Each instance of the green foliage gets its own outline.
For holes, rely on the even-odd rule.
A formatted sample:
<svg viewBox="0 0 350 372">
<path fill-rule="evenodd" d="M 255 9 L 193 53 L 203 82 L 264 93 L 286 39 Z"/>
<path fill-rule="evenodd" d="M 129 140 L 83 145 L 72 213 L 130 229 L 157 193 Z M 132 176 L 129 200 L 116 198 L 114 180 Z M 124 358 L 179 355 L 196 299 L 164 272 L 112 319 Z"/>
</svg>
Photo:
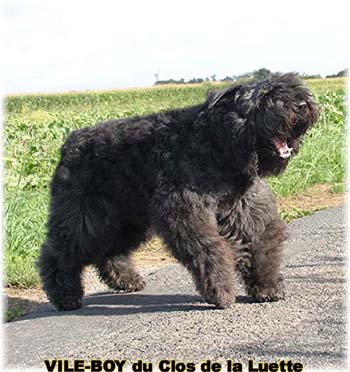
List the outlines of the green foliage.
<svg viewBox="0 0 350 372">
<path fill-rule="evenodd" d="M 7 97 L 5 101 L 5 114 L 6 118 L 5 135 L 5 227 L 6 231 L 5 250 L 5 269 L 7 282 L 16 285 L 28 286 L 38 283 L 38 277 L 35 266 L 39 248 L 44 238 L 48 204 L 48 186 L 59 157 L 59 153 L 62 142 L 71 130 L 92 125 L 99 121 L 149 113 L 198 103 L 204 99 L 209 89 L 217 89 L 226 85 L 220 84 L 205 83 L 197 86 L 174 86 L 118 91 L 54 94 L 48 95 L 27 95 Z M 307 135 L 300 154 L 292 160 L 285 175 L 268 180 L 274 191 L 280 196 L 299 193 L 309 186 L 320 183 L 331 183 L 335 192 L 342 192 L 344 185 L 344 109 L 344 79 L 321 79 L 308 82 L 322 108 L 319 122 Z M 297 211 L 287 219 L 302 216 L 305 211 Z"/>
<path fill-rule="evenodd" d="M 261 68 L 261 69 L 254 71 L 253 74 L 254 79 L 264 79 L 268 77 L 271 73 L 271 71 L 265 68 Z"/>
<path fill-rule="evenodd" d="M 289 222 L 297 218 L 305 217 L 306 216 L 312 214 L 312 212 L 307 210 L 295 208 L 296 209 L 288 210 L 284 210 L 280 212 L 280 215 L 282 219 L 288 223 Z"/>
<path fill-rule="evenodd" d="M 25 314 L 26 312 L 26 310 L 20 306 L 18 306 L 13 309 L 9 310 L 6 310 L 5 319 L 6 322 L 10 322 Z"/>
<path fill-rule="evenodd" d="M 29 287 L 38 283 L 38 276 L 35 263 L 37 258 L 39 248 L 44 238 L 48 199 L 46 190 L 40 190 L 30 191 L 18 189 L 11 189 L 6 192 L 5 203 L 5 226 L 6 230 L 5 249 L 5 263 L 6 281 L 13 285 Z"/>
</svg>

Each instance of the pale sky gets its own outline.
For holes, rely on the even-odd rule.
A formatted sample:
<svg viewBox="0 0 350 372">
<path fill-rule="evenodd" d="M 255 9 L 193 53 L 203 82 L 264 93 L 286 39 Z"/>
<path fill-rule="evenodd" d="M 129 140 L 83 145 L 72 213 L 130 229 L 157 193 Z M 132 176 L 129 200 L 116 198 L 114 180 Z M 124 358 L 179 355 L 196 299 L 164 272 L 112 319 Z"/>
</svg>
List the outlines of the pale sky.
<svg viewBox="0 0 350 372">
<path fill-rule="evenodd" d="M 349 66 L 348 0 L 317 1 L 303 0 L 254 0 L 225 1 L 221 0 L 202 1 L 110 0 L 2 0 L 2 16 L 3 52 L 1 60 L 4 88 L 4 93 L 47 92 L 93 89 L 105 89 L 153 85 L 155 80 L 154 73 L 159 72 L 160 79 L 206 77 L 216 74 L 217 78 L 241 74 L 264 67 L 274 71 L 294 71 L 325 75 L 336 73 Z"/>
</svg>

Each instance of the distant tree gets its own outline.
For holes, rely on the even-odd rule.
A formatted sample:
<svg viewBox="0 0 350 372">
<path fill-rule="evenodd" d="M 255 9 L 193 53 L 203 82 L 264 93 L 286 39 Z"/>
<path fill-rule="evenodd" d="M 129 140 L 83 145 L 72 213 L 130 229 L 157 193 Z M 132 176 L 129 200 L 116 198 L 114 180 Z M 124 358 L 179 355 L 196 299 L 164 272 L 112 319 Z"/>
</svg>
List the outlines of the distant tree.
<svg viewBox="0 0 350 372">
<path fill-rule="evenodd" d="M 343 77 L 348 75 L 348 69 L 343 69 L 345 70 L 340 70 L 342 71 L 338 72 L 336 76 L 339 77 Z"/>
<path fill-rule="evenodd" d="M 259 80 L 264 79 L 270 76 L 271 75 L 271 71 L 265 68 L 260 68 L 262 69 L 256 70 L 252 73 L 254 79 L 258 79 Z"/>
<path fill-rule="evenodd" d="M 187 82 L 190 84 L 199 84 L 204 82 L 205 81 L 201 78 L 193 78 Z"/>
<path fill-rule="evenodd" d="M 170 80 L 159 80 L 155 82 L 155 85 L 161 85 L 172 84 L 176 83 L 176 81 L 172 79 L 168 79 Z"/>
<path fill-rule="evenodd" d="M 336 74 L 328 75 L 327 74 L 326 78 L 341 77 L 347 76 L 348 70 L 349 69 L 345 69 L 340 71 Z"/>
<path fill-rule="evenodd" d="M 216 74 L 214 74 L 211 76 L 211 79 L 214 83 L 216 80 Z"/>
<path fill-rule="evenodd" d="M 156 81 L 154 85 L 158 85 L 175 84 L 186 84 L 185 80 L 182 78 L 178 80 L 172 79 L 164 80 L 160 80 Z"/>
<path fill-rule="evenodd" d="M 322 78 L 320 74 L 310 74 L 302 73 L 300 74 L 302 78 L 307 79 L 318 79 Z"/>
<path fill-rule="evenodd" d="M 233 78 L 229 76 L 224 77 L 226 78 L 221 79 L 222 82 L 226 82 L 233 81 Z"/>
</svg>

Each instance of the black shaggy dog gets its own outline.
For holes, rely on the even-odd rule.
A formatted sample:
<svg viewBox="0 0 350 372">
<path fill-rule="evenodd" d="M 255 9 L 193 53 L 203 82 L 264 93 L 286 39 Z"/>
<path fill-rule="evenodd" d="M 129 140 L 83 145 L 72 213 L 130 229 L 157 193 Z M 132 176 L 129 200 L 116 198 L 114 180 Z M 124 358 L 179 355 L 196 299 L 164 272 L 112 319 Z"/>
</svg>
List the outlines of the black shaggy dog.
<svg viewBox="0 0 350 372">
<path fill-rule="evenodd" d="M 261 177 L 280 174 L 286 167 L 291 156 L 297 152 L 301 137 L 318 118 L 317 108 L 309 91 L 295 74 L 276 74 L 265 80 L 245 85 L 238 85 L 209 95 L 207 101 L 196 106 L 145 116 L 104 122 L 92 127 L 73 131 L 62 147 L 61 158 L 53 178 L 51 188 L 51 203 L 47 238 L 42 247 L 39 266 L 43 286 L 51 303 L 60 310 L 71 310 L 81 307 L 83 292 L 80 274 L 85 265 L 95 265 L 102 280 L 115 290 L 127 292 L 142 290 L 145 286 L 143 279 L 134 269 L 129 255 L 154 232 L 160 236 L 172 253 L 191 273 L 198 290 L 207 302 L 223 308 L 227 307 L 235 300 L 234 274 L 237 270 L 241 275 L 248 293 L 258 301 L 275 301 L 284 297 L 283 281 L 280 271 L 283 242 L 286 238 L 285 225 L 278 216 L 275 201 L 271 191 Z"/>
</svg>

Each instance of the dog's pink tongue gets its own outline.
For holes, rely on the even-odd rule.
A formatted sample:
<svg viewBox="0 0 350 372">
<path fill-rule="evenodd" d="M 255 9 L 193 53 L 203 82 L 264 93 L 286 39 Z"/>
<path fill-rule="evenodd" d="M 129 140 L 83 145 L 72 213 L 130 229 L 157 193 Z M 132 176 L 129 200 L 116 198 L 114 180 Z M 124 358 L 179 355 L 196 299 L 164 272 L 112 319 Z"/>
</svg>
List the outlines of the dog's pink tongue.
<svg viewBox="0 0 350 372">
<path fill-rule="evenodd" d="M 292 148 L 288 147 L 287 143 L 281 140 L 277 139 L 273 141 L 275 145 L 280 157 L 284 159 L 288 158 L 290 157 L 292 152 Z"/>
</svg>

